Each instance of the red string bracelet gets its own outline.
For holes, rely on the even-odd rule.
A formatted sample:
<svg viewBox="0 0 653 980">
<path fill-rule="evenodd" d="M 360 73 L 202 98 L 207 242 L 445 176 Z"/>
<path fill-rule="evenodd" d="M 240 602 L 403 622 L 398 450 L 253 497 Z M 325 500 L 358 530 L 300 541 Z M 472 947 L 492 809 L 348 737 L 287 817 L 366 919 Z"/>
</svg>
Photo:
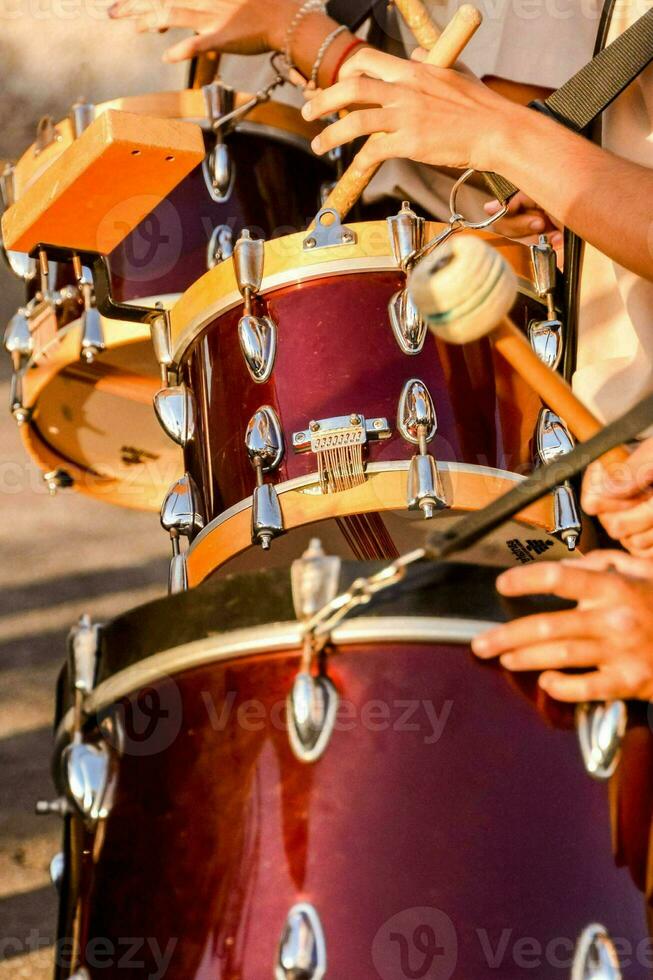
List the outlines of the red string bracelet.
<svg viewBox="0 0 653 980">
<path fill-rule="evenodd" d="M 339 73 L 345 62 L 356 48 L 360 46 L 367 46 L 367 42 L 361 39 L 357 38 L 346 47 L 338 60 L 332 76 L 331 85 L 334 85 L 338 80 Z"/>
</svg>

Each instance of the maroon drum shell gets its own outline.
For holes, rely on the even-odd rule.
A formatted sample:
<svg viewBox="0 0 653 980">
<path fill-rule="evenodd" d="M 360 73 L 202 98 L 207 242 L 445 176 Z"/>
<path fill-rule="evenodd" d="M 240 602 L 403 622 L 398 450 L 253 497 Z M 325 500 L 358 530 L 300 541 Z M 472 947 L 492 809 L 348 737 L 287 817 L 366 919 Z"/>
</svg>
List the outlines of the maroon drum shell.
<svg viewBox="0 0 653 980">
<path fill-rule="evenodd" d="M 212 199 L 206 184 L 201 164 L 111 253 L 110 262 L 114 300 L 123 301 L 164 294 L 183 292 L 207 271 L 207 248 L 214 228 L 224 224 L 231 228 L 235 242 L 243 228 L 251 228 L 254 234 L 268 238 L 287 234 L 305 228 L 319 206 L 320 188 L 323 181 L 333 178 L 333 173 L 325 163 L 297 145 L 285 140 L 283 133 L 256 132 L 255 126 L 246 132 L 236 131 L 226 138 L 235 168 L 235 179 L 230 198 L 223 204 Z M 207 150 L 213 145 L 213 137 L 206 134 Z"/>
<path fill-rule="evenodd" d="M 468 980 L 570 977 L 570 949 L 586 925 L 599 920 L 615 938 L 635 945 L 647 937 L 643 898 L 612 856 L 606 785 L 592 781 L 584 771 L 574 730 L 552 724 L 526 683 L 518 687 L 502 669 L 475 661 L 465 646 L 376 643 L 342 648 L 329 658 L 329 673 L 348 706 L 322 759 L 311 766 L 297 761 L 289 747 L 281 710 L 298 665 L 298 651 L 223 662 L 189 671 L 175 679 L 183 709 L 160 751 L 122 756 L 116 801 L 105 825 L 95 865 L 87 856 L 82 883 L 81 947 L 101 937 L 118 947 L 120 937 L 152 937 L 162 949 L 176 939 L 166 976 L 188 980 L 258 980 L 271 976 L 286 914 L 297 901 L 310 901 L 318 911 L 326 937 L 329 979 L 404 980 L 408 976 Z M 429 922 L 438 931 L 440 952 L 427 972 L 420 973 L 416 929 Z M 145 946 L 138 952 L 146 968 L 106 968 L 90 976 L 140 978 L 155 968 Z M 650 974 L 641 962 L 623 969 L 626 980 L 642 980 Z M 422 707 L 426 701 L 444 722 L 438 739 Z M 404 935 L 414 973 L 402 967 L 400 939 Z M 536 967 L 537 950 L 559 941 Z"/>
<path fill-rule="evenodd" d="M 243 309 L 235 308 L 214 321 L 197 341 L 186 361 L 186 379 L 199 402 L 198 434 L 186 451 L 186 466 L 204 493 L 208 521 L 251 494 L 256 480 L 243 443 L 249 418 L 263 405 L 272 405 L 280 419 L 286 445 L 283 460 L 271 479 L 276 483 L 316 472 L 317 462 L 313 453 L 296 454 L 292 447 L 292 433 L 306 430 L 310 420 L 360 413 L 368 418 L 386 417 L 393 433 L 390 439 L 367 442 L 366 459 L 373 462 L 410 459 L 416 450 L 397 430 L 397 407 L 404 384 L 414 376 L 426 383 L 434 400 L 439 429 L 429 449 L 438 460 L 463 462 L 521 472 L 531 471 L 531 440 L 541 403 L 526 383 L 515 375 L 485 339 L 462 347 L 440 343 L 429 333 L 421 353 L 409 357 L 402 353 L 389 324 L 388 304 L 394 293 L 406 284 L 401 272 L 377 271 L 327 277 L 279 288 L 266 294 L 259 307 L 278 325 L 278 344 L 274 368 L 269 381 L 258 385 L 251 380 L 238 342 L 238 322 Z M 541 306 L 521 294 L 512 316 L 524 328 L 531 317 L 542 317 Z"/>
</svg>

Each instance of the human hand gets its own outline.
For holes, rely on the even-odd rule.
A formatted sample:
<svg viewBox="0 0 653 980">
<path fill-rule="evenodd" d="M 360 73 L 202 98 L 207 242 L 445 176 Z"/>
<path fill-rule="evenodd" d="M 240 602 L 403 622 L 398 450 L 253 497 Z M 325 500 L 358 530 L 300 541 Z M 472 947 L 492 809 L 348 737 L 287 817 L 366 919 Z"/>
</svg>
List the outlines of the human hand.
<svg viewBox="0 0 653 980">
<path fill-rule="evenodd" d="M 587 513 L 598 517 L 610 536 L 619 541 L 635 556 L 653 558 L 653 438 L 649 438 L 640 444 L 627 461 L 607 471 L 599 460 L 589 466 L 584 477 L 582 493 L 582 506 Z"/>
<path fill-rule="evenodd" d="M 563 242 L 563 236 L 560 225 L 535 202 L 520 190 L 509 202 L 507 214 L 492 225 L 492 229 L 509 238 L 523 241 L 533 239 L 544 233 L 548 235 L 550 243 L 555 250 L 561 249 Z M 502 206 L 499 201 L 494 200 L 484 204 L 484 209 L 488 215 L 494 215 Z"/>
<path fill-rule="evenodd" d="M 338 83 L 316 95 L 302 110 L 305 118 L 311 120 L 356 107 L 345 116 L 326 128 L 313 143 L 314 152 L 321 154 L 360 137 L 383 133 L 383 139 L 369 141 L 356 157 L 361 169 L 371 168 L 390 158 L 408 158 L 420 163 L 464 169 L 470 167 L 479 170 L 494 170 L 494 149 L 498 134 L 519 124 L 515 115 L 528 111 L 498 95 L 469 74 L 394 57 L 366 47 L 356 52 L 341 69 Z"/>
<path fill-rule="evenodd" d="M 511 671 L 542 671 L 538 683 L 552 698 L 567 702 L 624 699 L 652 700 L 653 696 L 653 563 L 615 551 L 593 552 L 581 560 L 538 563 L 511 569 L 497 578 L 497 589 L 504 596 L 547 594 L 578 601 L 575 609 L 528 616 L 494 628 L 476 638 L 472 645 L 474 653 L 482 659 L 499 657 L 502 666 Z M 584 673 L 565 673 L 568 668 L 583 669 Z"/>
<path fill-rule="evenodd" d="M 247 55 L 284 49 L 288 28 L 299 6 L 298 0 L 267 0 L 264 5 L 253 0 L 117 0 L 108 12 L 111 19 L 132 19 L 138 32 L 160 31 L 170 28 L 189 28 L 198 33 L 176 44 L 165 52 L 164 61 L 179 62 L 211 50 Z"/>
</svg>

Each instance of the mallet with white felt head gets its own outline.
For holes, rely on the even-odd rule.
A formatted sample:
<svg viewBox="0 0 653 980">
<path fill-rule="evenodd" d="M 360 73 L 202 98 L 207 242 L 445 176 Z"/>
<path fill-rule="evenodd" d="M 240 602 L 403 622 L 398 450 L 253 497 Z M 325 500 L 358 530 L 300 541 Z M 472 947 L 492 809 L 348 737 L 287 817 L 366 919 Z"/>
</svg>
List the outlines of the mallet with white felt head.
<svg viewBox="0 0 653 980">
<path fill-rule="evenodd" d="M 489 335 L 498 351 L 531 386 L 548 406 L 562 417 L 575 437 L 582 441 L 589 439 L 602 429 L 602 423 L 580 402 L 564 379 L 541 361 L 525 337 L 508 316 L 517 294 L 516 276 L 500 254 L 480 238 L 461 234 L 436 253 L 418 262 L 409 278 L 408 289 L 413 300 L 434 334 L 446 342 L 461 344 Z M 606 461 L 620 463 L 629 457 L 625 448 L 618 448 L 605 455 Z"/>
</svg>

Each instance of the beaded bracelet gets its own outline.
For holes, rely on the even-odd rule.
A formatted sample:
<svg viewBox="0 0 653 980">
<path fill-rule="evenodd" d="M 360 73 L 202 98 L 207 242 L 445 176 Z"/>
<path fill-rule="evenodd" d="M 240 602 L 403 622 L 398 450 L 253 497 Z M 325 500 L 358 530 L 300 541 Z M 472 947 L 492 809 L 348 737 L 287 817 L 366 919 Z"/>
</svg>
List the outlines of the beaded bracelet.
<svg viewBox="0 0 653 980">
<path fill-rule="evenodd" d="M 306 0 L 297 11 L 288 28 L 286 35 L 286 40 L 284 52 L 284 56 L 288 69 L 295 67 L 292 57 L 292 41 L 295 33 L 304 18 L 310 14 L 316 12 L 320 12 L 326 14 L 326 4 L 325 0 Z"/>
<path fill-rule="evenodd" d="M 319 72 L 326 54 L 330 46 L 340 35 L 348 30 L 347 25 L 340 25 L 328 34 L 322 43 L 318 51 L 313 67 L 309 84 L 313 89 L 317 88 Z"/>
</svg>

